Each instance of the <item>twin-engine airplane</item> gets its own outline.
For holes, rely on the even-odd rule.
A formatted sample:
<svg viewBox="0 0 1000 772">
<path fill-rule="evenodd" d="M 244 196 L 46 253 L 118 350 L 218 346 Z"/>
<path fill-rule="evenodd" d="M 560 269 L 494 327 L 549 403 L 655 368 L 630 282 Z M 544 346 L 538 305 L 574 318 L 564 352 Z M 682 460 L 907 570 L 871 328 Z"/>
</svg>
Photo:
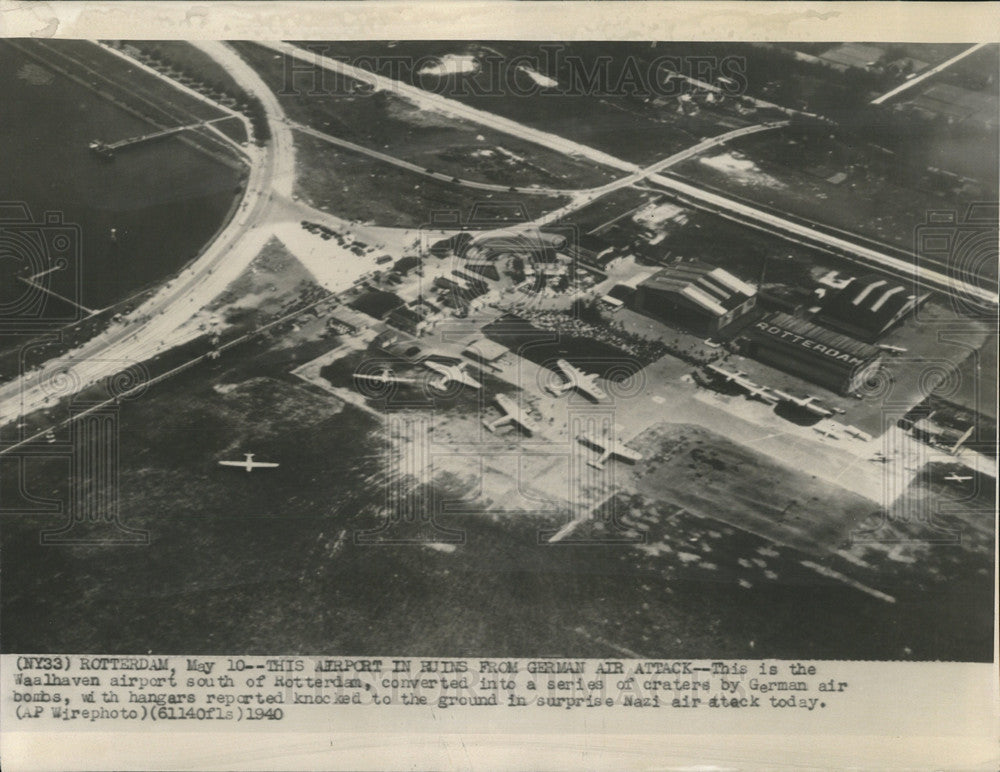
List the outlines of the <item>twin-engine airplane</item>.
<svg viewBox="0 0 1000 772">
<path fill-rule="evenodd" d="M 481 384 L 465 371 L 465 362 L 457 365 L 448 365 L 431 360 L 425 360 L 422 364 L 441 376 L 431 380 L 430 385 L 441 390 L 445 390 L 450 382 L 459 382 L 476 389 L 481 388 Z M 355 378 L 370 381 L 382 385 L 390 383 L 418 383 L 419 379 L 395 375 L 389 368 L 384 368 L 377 373 L 354 373 Z"/>
<path fill-rule="evenodd" d="M 431 381 L 431 385 L 438 389 L 445 390 L 450 382 L 461 383 L 476 389 L 481 388 L 482 384 L 465 371 L 466 364 L 464 362 L 454 365 L 447 365 L 427 358 L 422 364 L 442 377 Z"/>
<path fill-rule="evenodd" d="M 741 371 L 734 372 L 714 364 L 710 364 L 706 367 L 713 373 L 729 382 L 733 382 L 747 392 L 749 396 L 755 397 L 768 404 L 772 405 L 777 403 L 779 399 L 768 387 L 760 386 L 748 378 L 746 373 Z"/>
<path fill-rule="evenodd" d="M 836 425 L 831 423 L 822 423 L 822 422 L 813 426 L 814 431 L 815 431 L 821 435 L 836 440 L 838 440 L 842 437 L 836 429 Z"/>
<path fill-rule="evenodd" d="M 817 403 L 818 397 L 810 395 L 804 398 L 796 397 L 780 390 L 774 389 L 774 394 L 778 396 L 780 399 L 805 409 L 821 417 L 829 417 L 833 415 L 833 411 Z"/>
<path fill-rule="evenodd" d="M 396 376 L 389 368 L 384 368 L 377 373 L 370 374 L 366 373 L 354 373 L 354 377 L 360 379 L 369 381 L 383 385 L 390 383 L 416 383 L 418 379 Z"/>
<path fill-rule="evenodd" d="M 591 432 L 586 432 L 579 435 L 576 439 L 583 444 L 600 449 L 600 456 L 596 459 L 588 460 L 587 464 L 598 469 L 603 469 L 606 461 L 613 457 L 633 463 L 642 459 L 642 454 L 628 447 L 622 442 L 618 440 L 599 436 Z"/>
<path fill-rule="evenodd" d="M 578 390 L 596 402 L 607 398 L 607 394 L 597 385 L 597 378 L 595 374 L 586 373 L 565 360 L 561 359 L 557 361 L 557 365 L 562 374 L 567 380 L 558 384 L 548 384 L 548 388 L 554 395 L 558 396 L 574 389 Z"/>
<path fill-rule="evenodd" d="M 504 414 L 499 418 L 491 422 L 484 421 L 485 426 L 491 433 L 500 426 L 511 424 L 517 424 L 528 433 L 533 434 L 539 431 L 539 427 L 535 420 L 529 415 L 527 411 L 521 408 L 510 398 L 502 394 L 498 394 L 495 401 Z"/>
<path fill-rule="evenodd" d="M 253 460 L 255 454 L 251 453 L 244 453 L 245 457 L 244 461 L 226 461 L 228 460 L 219 461 L 218 464 L 224 466 L 242 468 L 249 473 L 255 469 L 264 468 L 275 468 L 279 466 L 279 463 L 271 462 L 261 462 Z"/>
</svg>

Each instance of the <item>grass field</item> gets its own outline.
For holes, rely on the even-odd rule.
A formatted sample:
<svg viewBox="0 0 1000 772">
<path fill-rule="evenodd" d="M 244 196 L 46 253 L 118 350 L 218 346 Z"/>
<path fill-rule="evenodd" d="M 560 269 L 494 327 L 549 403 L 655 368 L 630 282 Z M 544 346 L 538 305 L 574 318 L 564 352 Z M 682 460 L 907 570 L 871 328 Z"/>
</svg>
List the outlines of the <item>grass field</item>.
<svg viewBox="0 0 1000 772">
<path fill-rule="evenodd" d="M 535 182 L 542 185 L 558 181 L 560 187 L 575 188 L 594 187 L 611 179 L 606 170 L 588 162 L 574 159 L 477 124 L 420 110 L 406 100 L 385 92 L 371 93 L 357 81 L 325 72 L 321 92 L 312 94 L 307 80 L 294 93 L 286 86 L 284 58 L 256 44 L 236 43 L 236 49 L 278 94 L 290 118 L 321 131 L 442 172 L 477 181 L 507 184 Z M 495 150 L 499 147 L 523 161 L 506 165 L 498 171 L 488 157 L 469 155 L 476 150 Z"/>
<path fill-rule="evenodd" d="M 544 196 L 531 196 L 514 193 L 490 193 L 439 181 L 331 145 L 308 135 L 297 133 L 295 137 L 297 149 L 297 194 L 311 205 L 350 220 L 360 220 L 382 226 L 417 227 L 429 225 L 434 212 L 458 212 L 464 222 L 476 204 L 512 204 L 530 220 L 565 203 L 569 199 Z"/>
</svg>

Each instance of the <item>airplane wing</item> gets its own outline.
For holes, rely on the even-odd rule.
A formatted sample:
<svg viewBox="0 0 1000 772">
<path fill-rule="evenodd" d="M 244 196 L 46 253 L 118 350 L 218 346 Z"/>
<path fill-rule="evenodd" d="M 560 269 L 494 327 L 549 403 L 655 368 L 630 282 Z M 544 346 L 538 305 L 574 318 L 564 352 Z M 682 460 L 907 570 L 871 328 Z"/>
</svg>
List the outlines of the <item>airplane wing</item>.
<svg viewBox="0 0 1000 772">
<path fill-rule="evenodd" d="M 596 376 L 591 375 L 577 381 L 577 387 L 585 393 L 596 400 L 606 399 L 607 395 L 596 383 Z"/>
<path fill-rule="evenodd" d="M 569 381 L 575 381 L 579 371 L 565 360 L 559 359 L 557 362 L 557 366 Z"/>
<path fill-rule="evenodd" d="M 391 374 L 387 376 L 379 374 L 358 373 L 354 373 L 353 376 L 360 379 L 369 380 L 380 383 L 388 382 L 409 383 L 413 383 L 417 382 L 416 379 L 402 377 Z"/>
<path fill-rule="evenodd" d="M 232 467 L 245 468 L 248 462 L 242 461 L 219 461 L 218 464 L 224 466 Z"/>
<path fill-rule="evenodd" d="M 252 461 L 249 465 L 253 468 L 276 468 L 281 464 L 274 462 L 262 462 Z"/>
<path fill-rule="evenodd" d="M 616 443 L 614 449 L 614 455 L 627 460 L 634 461 L 640 461 L 642 458 L 642 454 L 628 447 L 621 443 Z"/>
<path fill-rule="evenodd" d="M 459 371 L 459 375 L 458 380 L 464 384 L 468 385 L 476 389 L 481 388 L 481 383 L 467 373 L 463 371 Z"/>
<path fill-rule="evenodd" d="M 537 424 L 529 414 L 510 399 L 504 395 L 501 394 L 496 396 L 496 403 L 504 413 L 506 417 L 514 421 L 527 431 L 533 433 L 537 432 L 539 428 Z"/>
</svg>

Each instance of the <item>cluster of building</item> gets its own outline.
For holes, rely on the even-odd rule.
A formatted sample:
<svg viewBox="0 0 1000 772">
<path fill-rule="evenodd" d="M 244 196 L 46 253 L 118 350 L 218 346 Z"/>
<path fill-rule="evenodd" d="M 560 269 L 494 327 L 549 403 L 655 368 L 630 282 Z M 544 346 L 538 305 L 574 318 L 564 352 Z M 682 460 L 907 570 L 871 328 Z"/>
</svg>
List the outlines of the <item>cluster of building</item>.
<svg viewBox="0 0 1000 772">
<path fill-rule="evenodd" d="M 781 311 L 767 311 L 759 302 L 757 289 L 723 269 L 696 261 L 682 262 L 664 268 L 637 285 L 634 302 L 638 311 L 701 334 L 734 340 L 754 358 L 844 395 L 858 391 L 879 366 L 885 351 L 875 343 L 917 307 L 927 296 L 888 278 L 872 276 L 851 279 L 825 298 L 820 311 L 809 320 Z"/>
</svg>

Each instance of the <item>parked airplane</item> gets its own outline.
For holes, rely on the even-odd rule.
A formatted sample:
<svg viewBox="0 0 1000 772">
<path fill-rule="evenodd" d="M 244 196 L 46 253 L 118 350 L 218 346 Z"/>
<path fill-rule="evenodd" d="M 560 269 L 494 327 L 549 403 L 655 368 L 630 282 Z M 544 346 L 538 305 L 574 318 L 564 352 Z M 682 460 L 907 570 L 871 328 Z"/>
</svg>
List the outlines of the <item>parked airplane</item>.
<svg viewBox="0 0 1000 772">
<path fill-rule="evenodd" d="M 780 390 L 774 389 L 774 394 L 783 400 L 803 408 L 813 413 L 822 417 L 828 417 L 832 415 L 833 411 L 817 403 L 818 397 L 810 395 L 804 398 L 796 397 Z"/>
<path fill-rule="evenodd" d="M 254 469 L 263 468 L 275 468 L 279 466 L 279 463 L 269 462 L 261 462 L 253 460 L 255 454 L 251 453 L 244 453 L 245 457 L 244 461 L 219 461 L 218 464 L 224 466 L 243 468 L 248 473 Z"/>
<path fill-rule="evenodd" d="M 633 463 L 642 459 L 642 454 L 626 446 L 623 442 L 605 437 L 599 437 L 591 433 L 583 433 L 576 438 L 583 444 L 598 448 L 602 451 L 597 459 L 587 460 L 589 465 L 602 470 L 606 461 L 612 457 L 617 457 L 623 460 Z"/>
<path fill-rule="evenodd" d="M 871 435 L 863 431 L 852 426 L 845 426 L 844 432 L 848 435 L 857 439 L 865 441 L 869 441 L 873 439 Z"/>
<path fill-rule="evenodd" d="M 583 372 L 565 360 L 561 359 L 557 361 L 557 365 L 562 374 L 567 380 L 559 384 L 549 384 L 548 388 L 556 397 L 573 389 L 577 389 L 592 399 L 598 401 L 607 398 L 607 394 L 597 385 L 597 375 Z"/>
<path fill-rule="evenodd" d="M 431 385 L 444 391 L 451 382 L 461 383 L 476 389 L 480 389 L 482 384 L 465 371 L 466 363 L 462 362 L 455 365 L 447 365 L 427 358 L 421 363 L 442 377 L 431 381 Z"/>
<path fill-rule="evenodd" d="M 383 385 L 390 383 L 416 383 L 418 379 L 396 376 L 389 368 L 383 368 L 380 372 L 371 374 L 367 373 L 354 373 L 354 377 L 359 379 L 366 380 Z"/>
<path fill-rule="evenodd" d="M 840 435 L 829 426 L 822 424 L 816 424 L 812 429 L 822 435 L 830 438 L 840 440 Z"/>
<path fill-rule="evenodd" d="M 749 396 L 756 397 L 769 404 L 774 404 L 778 402 L 778 398 L 773 394 L 769 388 L 760 386 L 746 377 L 746 373 L 742 371 L 733 372 L 714 364 L 710 364 L 706 367 L 718 376 L 723 378 L 728 382 L 733 382 L 745 390 Z"/>
<path fill-rule="evenodd" d="M 876 344 L 879 349 L 889 352 L 898 353 L 904 353 L 908 351 L 908 349 L 903 347 L 887 344 Z"/>
<path fill-rule="evenodd" d="M 972 479 L 971 475 L 967 476 L 959 475 L 957 473 L 953 473 L 943 478 L 947 481 L 958 482 L 964 482 L 968 481 Z"/>
<path fill-rule="evenodd" d="M 483 421 L 486 428 L 492 432 L 501 425 L 516 424 L 531 435 L 539 431 L 539 426 L 526 410 L 519 407 L 513 400 L 502 394 L 498 394 L 495 400 L 504 415 L 492 422 Z"/>
</svg>

